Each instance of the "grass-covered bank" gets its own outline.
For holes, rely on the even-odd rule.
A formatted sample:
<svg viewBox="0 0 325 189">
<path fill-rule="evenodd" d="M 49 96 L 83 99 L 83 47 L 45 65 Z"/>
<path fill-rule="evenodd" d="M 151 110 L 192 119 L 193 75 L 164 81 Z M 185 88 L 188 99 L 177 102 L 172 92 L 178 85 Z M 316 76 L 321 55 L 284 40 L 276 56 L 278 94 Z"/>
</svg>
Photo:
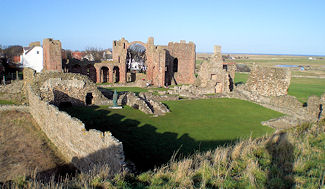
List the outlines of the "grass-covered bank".
<svg viewBox="0 0 325 189">
<path fill-rule="evenodd" d="M 165 102 L 172 112 L 164 116 L 158 117 L 152 117 L 132 108 L 126 106 L 121 110 L 110 110 L 107 106 L 97 107 L 73 107 L 63 110 L 82 120 L 86 125 L 87 129 L 97 129 L 103 131 L 110 131 L 117 138 L 123 142 L 125 153 L 127 158 L 134 162 L 139 170 L 147 170 L 168 162 L 174 153 L 178 151 L 178 155 L 188 155 L 198 151 L 205 151 L 213 149 L 218 146 L 233 142 L 238 139 L 251 136 L 256 137 L 261 136 L 267 133 L 273 132 L 273 129 L 261 125 L 260 122 L 273 118 L 281 116 L 282 114 L 249 102 L 235 99 L 208 99 L 204 100 L 193 100 L 171 101 Z"/>
<path fill-rule="evenodd" d="M 171 161 L 167 164 L 159 168 L 136 175 L 132 174 L 119 174 L 112 178 L 107 177 L 107 168 L 101 168 L 100 173 L 90 172 L 86 174 L 80 174 L 69 179 L 64 179 L 58 182 L 53 180 L 49 183 L 41 183 L 34 180 L 15 180 L 11 183 L 11 187 L 19 186 L 22 188 L 40 187 L 55 188 L 259 188 L 307 188 L 316 189 L 325 187 L 325 120 L 315 124 L 304 124 L 292 129 L 279 132 L 271 135 L 258 138 L 239 141 L 236 145 L 227 147 L 220 147 L 204 153 L 198 153 L 184 159 L 177 161 Z"/>
</svg>

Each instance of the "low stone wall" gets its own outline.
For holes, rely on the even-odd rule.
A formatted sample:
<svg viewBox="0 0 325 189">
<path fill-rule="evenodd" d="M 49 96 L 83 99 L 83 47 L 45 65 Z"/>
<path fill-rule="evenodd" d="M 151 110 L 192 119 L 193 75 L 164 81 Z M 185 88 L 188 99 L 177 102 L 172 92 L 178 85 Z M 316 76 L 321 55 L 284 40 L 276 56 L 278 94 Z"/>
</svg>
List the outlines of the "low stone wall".
<svg viewBox="0 0 325 189">
<path fill-rule="evenodd" d="M 246 90 L 244 86 L 240 86 L 235 89 L 233 93 L 227 93 L 227 97 L 233 98 L 237 98 L 254 102 L 263 106 L 270 109 L 292 116 L 298 119 L 308 121 L 316 121 L 325 117 L 324 107 L 325 103 L 325 92 L 321 97 L 313 96 L 309 97 L 306 106 L 299 101 L 293 96 L 286 95 L 273 97 L 262 96 L 252 92 Z"/>
<path fill-rule="evenodd" d="M 42 130 L 47 136 L 57 147 L 59 151 L 63 154 L 67 161 L 71 162 L 80 170 L 86 172 L 97 166 L 108 166 L 110 169 L 110 174 L 112 175 L 120 172 L 124 164 L 124 155 L 122 143 L 112 136 L 110 132 L 103 133 L 96 130 L 91 130 L 87 131 L 84 124 L 79 120 L 70 116 L 65 112 L 60 111 L 56 106 L 52 105 L 47 102 L 42 100 L 38 92 L 35 91 L 30 85 L 26 85 L 25 88 L 27 92 L 30 110 L 31 114 Z"/>
</svg>

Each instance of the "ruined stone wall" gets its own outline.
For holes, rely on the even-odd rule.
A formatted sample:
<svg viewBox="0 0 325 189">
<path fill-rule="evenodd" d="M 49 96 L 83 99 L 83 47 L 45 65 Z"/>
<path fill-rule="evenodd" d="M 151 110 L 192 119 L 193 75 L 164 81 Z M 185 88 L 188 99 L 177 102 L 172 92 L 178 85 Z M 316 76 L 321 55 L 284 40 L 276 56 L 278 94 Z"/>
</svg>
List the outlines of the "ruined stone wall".
<svg viewBox="0 0 325 189">
<path fill-rule="evenodd" d="M 120 172 L 124 164 L 124 155 L 122 143 L 120 142 L 108 132 L 103 133 L 96 130 L 91 130 L 87 131 L 84 124 L 79 120 L 70 116 L 66 113 L 61 111 L 55 106 L 50 104 L 42 99 L 40 95 L 40 90 L 37 90 L 37 83 L 43 80 L 47 81 L 45 77 L 36 77 L 34 79 L 29 78 L 30 82 L 25 87 L 28 94 L 29 106 L 30 112 L 31 114 L 42 130 L 68 161 L 74 164 L 79 170 L 87 172 L 95 167 L 107 165 L 110 169 L 112 175 Z"/>
<path fill-rule="evenodd" d="M 259 95 L 266 96 L 277 96 L 286 95 L 290 84 L 291 77 L 291 73 L 288 69 L 282 68 L 278 68 L 264 67 L 255 65 L 253 67 L 249 77 L 246 83 L 246 90 L 250 91 Z"/>
<path fill-rule="evenodd" d="M 64 73 L 52 72 L 50 73 L 41 73 L 36 75 L 33 86 L 34 86 L 35 90 L 39 90 L 42 99 L 53 104 L 58 105 L 63 102 L 69 102 L 74 105 L 86 105 L 86 97 L 89 92 L 92 95 L 91 104 L 99 105 L 110 104 L 110 103 L 101 93 L 97 88 L 97 86 L 92 82 L 84 75 L 69 73 Z"/>
<path fill-rule="evenodd" d="M 126 63 L 127 49 L 133 44 L 138 43 L 142 45 L 146 48 L 146 64 L 147 68 L 146 73 L 146 80 L 150 83 L 157 86 L 163 86 L 167 83 L 170 83 L 170 80 L 175 80 L 174 84 L 193 84 L 196 78 L 194 74 L 196 57 L 195 44 L 191 42 L 187 43 L 183 41 L 179 43 L 169 43 L 168 46 L 154 46 L 154 37 L 149 37 L 147 43 L 145 43 L 138 41 L 129 42 L 123 38 L 117 41 L 113 41 L 113 61 L 121 64 L 121 68 L 120 73 L 122 78 L 120 80 L 121 83 L 125 83 L 124 80 L 126 68 Z M 178 62 L 177 67 L 178 67 L 177 72 L 173 73 L 173 62 L 176 58 Z"/>
<path fill-rule="evenodd" d="M 156 86 L 161 87 L 165 85 L 165 74 L 166 56 L 166 50 L 158 46 L 157 48 L 152 50 L 150 53 L 152 54 L 153 60 L 151 64 L 150 63 L 150 68 L 147 72 L 148 74 L 148 71 L 152 73 L 152 80 L 150 80 L 152 84 Z M 149 66 L 148 67 L 149 69 Z"/>
<path fill-rule="evenodd" d="M 57 71 L 61 72 L 62 70 L 62 57 L 61 52 L 62 54 L 61 46 L 61 42 L 58 40 L 54 40 L 49 38 L 43 40 L 43 70 L 46 71 Z"/>
<path fill-rule="evenodd" d="M 214 53 L 212 56 L 210 61 L 204 61 L 200 67 L 200 69 L 198 73 L 198 77 L 196 83 L 197 86 L 201 88 L 204 93 L 221 93 L 228 92 L 232 91 L 233 87 L 234 75 L 235 75 L 234 66 L 229 66 L 229 68 L 227 64 L 227 69 L 223 69 L 223 62 L 221 54 L 221 47 L 219 46 L 214 46 Z"/>
<path fill-rule="evenodd" d="M 179 84 L 194 84 L 195 82 L 195 73 L 196 49 L 196 45 L 192 42 L 186 43 L 185 41 L 181 41 L 180 43 L 173 42 L 169 42 L 167 48 L 169 55 L 173 58 L 169 58 L 170 60 L 170 64 L 172 65 L 170 70 L 170 74 L 172 74 L 173 68 L 174 66 L 172 61 L 177 58 L 178 64 L 178 71 L 174 73 L 174 77 L 178 85 Z"/>
<path fill-rule="evenodd" d="M 120 81 L 118 82 L 125 83 L 126 83 L 127 80 L 126 75 L 127 70 L 126 68 L 126 64 L 127 50 L 129 42 L 123 38 L 122 39 L 117 41 L 118 40 L 113 41 L 112 54 L 113 61 L 119 64 L 120 72 Z"/>
<path fill-rule="evenodd" d="M 297 97 L 287 95 L 277 96 L 265 96 L 259 95 L 250 91 L 246 90 L 245 86 L 239 86 L 231 93 L 227 96 L 231 98 L 237 98 L 252 101 L 263 106 L 276 111 L 292 116 L 297 119 L 309 121 L 316 121 L 325 116 L 323 108 L 325 103 L 325 92 L 321 97 L 313 96 L 309 97 L 306 106 L 295 98 Z"/>
</svg>

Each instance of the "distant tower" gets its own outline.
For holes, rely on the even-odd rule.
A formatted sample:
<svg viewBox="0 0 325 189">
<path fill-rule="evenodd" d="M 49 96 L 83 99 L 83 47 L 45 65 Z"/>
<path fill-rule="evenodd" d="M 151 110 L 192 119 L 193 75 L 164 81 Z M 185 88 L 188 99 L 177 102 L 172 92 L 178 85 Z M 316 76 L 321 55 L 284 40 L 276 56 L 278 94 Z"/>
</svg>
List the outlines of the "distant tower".
<svg viewBox="0 0 325 189">
<path fill-rule="evenodd" d="M 61 43 L 59 40 L 54 40 L 50 38 L 48 38 L 43 40 L 43 70 L 46 71 L 57 71 L 62 72 L 62 68 Z"/>
</svg>

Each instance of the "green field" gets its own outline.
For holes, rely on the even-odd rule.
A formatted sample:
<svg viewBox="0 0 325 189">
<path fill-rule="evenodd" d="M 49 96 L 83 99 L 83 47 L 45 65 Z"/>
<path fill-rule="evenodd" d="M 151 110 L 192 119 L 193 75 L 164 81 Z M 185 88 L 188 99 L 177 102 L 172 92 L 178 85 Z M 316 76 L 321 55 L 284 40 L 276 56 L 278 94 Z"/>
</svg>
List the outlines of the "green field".
<svg viewBox="0 0 325 189">
<path fill-rule="evenodd" d="M 15 104 L 13 102 L 6 100 L 0 100 L 0 105 L 3 104 Z"/>
<path fill-rule="evenodd" d="M 309 96 L 314 95 L 320 96 L 321 95 L 324 93 L 325 93 L 325 79 L 311 78 L 291 78 L 291 82 L 290 86 L 288 90 L 288 94 L 296 97 L 299 101 L 304 102 L 306 102 Z"/>
<path fill-rule="evenodd" d="M 325 79 L 317 78 L 299 78 L 293 77 L 292 76 L 290 85 L 288 91 L 288 95 L 290 95 L 295 96 L 298 100 L 302 102 L 306 102 L 309 96 L 314 95 L 320 96 L 321 94 L 325 93 Z M 247 81 L 249 74 L 243 73 L 236 73 L 235 79 L 235 83 L 244 83 Z"/>
<path fill-rule="evenodd" d="M 126 106 L 121 110 L 112 110 L 107 108 L 107 106 L 97 107 L 73 107 L 63 110 L 68 112 L 69 114 L 82 120 L 86 125 L 87 129 L 97 129 L 103 131 L 110 131 L 117 138 L 122 141 L 126 156 L 130 160 L 135 163 L 140 170 L 146 170 L 168 162 L 174 153 L 179 150 L 177 157 L 191 154 L 197 151 L 204 151 L 213 149 L 217 146 L 233 142 L 239 138 L 252 136 L 254 137 L 261 136 L 267 133 L 273 132 L 273 129 L 259 124 L 262 121 L 281 116 L 282 114 L 249 102 L 235 99 L 207 99 L 205 100 L 191 100 L 171 101 L 165 102 L 172 112 L 164 116 L 158 117 L 153 117 Z"/>
</svg>

